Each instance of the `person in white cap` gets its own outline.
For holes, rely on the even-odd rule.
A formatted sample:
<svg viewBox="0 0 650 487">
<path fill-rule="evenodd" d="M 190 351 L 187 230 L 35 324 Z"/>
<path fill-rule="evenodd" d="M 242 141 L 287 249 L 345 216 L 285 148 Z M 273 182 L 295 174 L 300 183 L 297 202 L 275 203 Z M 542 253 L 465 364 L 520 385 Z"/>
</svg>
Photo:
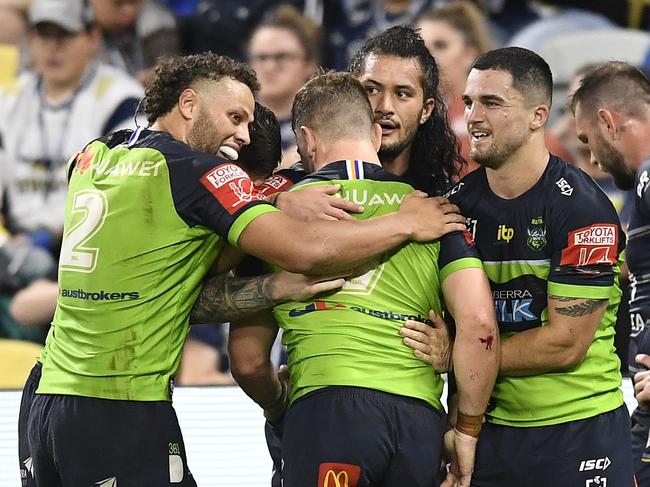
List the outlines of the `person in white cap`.
<svg viewBox="0 0 650 487">
<path fill-rule="evenodd" d="M 84 0 L 34 0 L 29 13 L 30 35 L 29 53 L 34 69 L 21 75 L 17 82 L 0 93 L 0 167 L 6 176 L 6 224 L 13 234 L 28 234 L 36 244 L 49 249 L 56 257 L 63 221 L 67 187 L 65 169 L 67 161 L 90 140 L 115 130 L 133 125 L 135 108 L 143 93 L 142 88 L 136 81 L 119 71 L 97 62 L 95 58 L 99 43 L 99 33 L 94 24 L 92 10 Z"/>
</svg>

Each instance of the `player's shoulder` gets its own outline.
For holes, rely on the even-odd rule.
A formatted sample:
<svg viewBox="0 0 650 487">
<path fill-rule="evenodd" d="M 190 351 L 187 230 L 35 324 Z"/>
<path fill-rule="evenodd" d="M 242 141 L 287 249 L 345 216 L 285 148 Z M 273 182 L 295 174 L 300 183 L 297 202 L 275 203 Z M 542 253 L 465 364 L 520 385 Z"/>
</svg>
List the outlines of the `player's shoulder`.
<svg viewBox="0 0 650 487">
<path fill-rule="evenodd" d="M 466 200 L 472 194 L 481 194 L 486 183 L 485 171 L 485 167 L 480 167 L 466 175 L 456 184 L 443 195 L 455 203 L 461 200 Z"/>
<path fill-rule="evenodd" d="M 543 177 L 543 190 L 550 205 L 571 212 L 584 212 L 597 214 L 606 210 L 615 212 L 613 205 L 606 194 L 592 178 L 579 168 L 555 156 L 551 155 L 548 168 Z"/>
</svg>

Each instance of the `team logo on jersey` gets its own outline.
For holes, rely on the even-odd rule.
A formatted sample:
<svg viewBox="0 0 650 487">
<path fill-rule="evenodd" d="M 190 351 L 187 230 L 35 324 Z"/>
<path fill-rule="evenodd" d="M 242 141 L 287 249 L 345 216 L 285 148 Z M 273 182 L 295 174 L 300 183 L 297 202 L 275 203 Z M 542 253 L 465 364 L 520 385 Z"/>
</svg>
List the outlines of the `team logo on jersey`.
<svg viewBox="0 0 650 487">
<path fill-rule="evenodd" d="M 532 219 L 530 224 L 527 229 L 527 245 L 533 250 L 538 251 L 542 249 L 546 246 L 547 242 L 546 236 L 547 232 L 544 222 L 542 217 L 537 217 Z"/>
<path fill-rule="evenodd" d="M 560 265 L 585 266 L 604 264 L 614 265 L 617 261 L 618 243 L 618 226 L 614 224 L 606 224 L 596 224 L 585 227 L 569 232 L 567 247 L 562 251 Z"/>
<path fill-rule="evenodd" d="M 497 241 L 504 241 L 508 244 L 514 236 L 514 228 L 508 227 L 504 224 L 498 226 L 497 233 Z"/>
<path fill-rule="evenodd" d="M 253 184 L 246 172 L 234 164 L 228 163 L 217 166 L 206 173 L 200 178 L 201 182 L 217 199 L 221 204 L 230 214 L 234 214 L 244 205 L 249 202 L 261 200 L 259 193 L 254 189 Z"/>
<path fill-rule="evenodd" d="M 319 467 L 319 472 L 318 487 L 356 487 L 359 481 L 361 469 L 360 466 L 356 465 L 340 463 L 321 463 Z"/>
</svg>

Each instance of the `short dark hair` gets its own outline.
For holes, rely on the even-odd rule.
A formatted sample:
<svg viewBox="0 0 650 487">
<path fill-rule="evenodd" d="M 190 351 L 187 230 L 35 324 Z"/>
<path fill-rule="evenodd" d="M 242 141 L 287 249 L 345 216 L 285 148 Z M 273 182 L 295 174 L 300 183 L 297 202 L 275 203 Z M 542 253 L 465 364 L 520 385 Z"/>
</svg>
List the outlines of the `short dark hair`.
<svg viewBox="0 0 650 487">
<path fill-rule="evenodd" d="M 507 47 L 489 51 L 481 55 L 472 65 L 472 69 L 483 70 L 496 70 L 509 72 L 512 77 L 512 86 L 523 95 L 528 102 L 534 104 L 543 102 L 550 107 L 552 102 L 553 80 L 549 65 L 542 57 L 530 50 L 519 47 Z"/>
<path fill-rule="evenodd" d="M 408 26 L 395 26 L 367 40 L 351 60 L 348 69 L 355 76 L 360 76 L 366 59 L 370 54 L 393 56 L 405 59 L 416 59 L 421 69 L 420 79 L 425 99 L 433 98 L 435 102 L 433 113 L 425 123 L 419 126 L 411 151 L 409 166 L 404 177 L 418 188 L 431 194 L 443 193 L 448 189 L 449 181 L 457 176 L 465 162 L 459 152 L 459 146 L 456 136 L 450 128 L 446 106 L 439 92 L 440 75 L 436 62 L 419 34 Z"/>
<path fill-rule="evenodd" d="M 292 110 L 292 126 L 295 133 L 302 126 L 307 126 L 330 138 L 336 138 L 347 135 L 354 134 L 370 135 L 372 133 L 373 113 L 366 91 L 358 80 L 349 73 L 333 72 L 326 72 L 318 75 L 311 79 L 299 90 L 294 99 Z"/>
<path fill-rule="evenodd" d="M 644 119 L 647 107 L 650 106 L 650 82 L 639 68 L 624 62 L 613 61 L 595 67 L 588 71 L 583 77 L 578 88 L 573 95 L 571 102 L 571 107 L 574 114 L 577 103 L 580 103 L 592 113 L 598 108 L 611 107 L 624 111 L 628 116 Z"/>
<path fill-rule="evenodd" d="M 254 94 L 260 88 L 254 71 L 247 65 L 224 56 L 220 56 L 210 52 L 185 56 L 171 56 L 161 58 L 157 63 L 152 74 L 147 83 L 144 99 L 144 110 L 149 123 L 153 123 L 160 117 L 168 114 L 178 102 L 180 95 L 184 90 L 193 86 L 198 82 L 206 80 L 217 81 L 225 77 L 229 77 L 242 83 L 249 87 Z"/>
<path fill-rule="evenodd" d="M 237 164 L 248 173 L 251 178 L 256 179 L 258 178 L 265 179 L 271 175 L 278 165 L 282 157 L 280 125 L 274 113 L 268 108 L 258 102 L 255 102 L 254 119 L 253 123 L 249 126 L 250 139 L 250 143 L 241 148 Z"/>
</svg>

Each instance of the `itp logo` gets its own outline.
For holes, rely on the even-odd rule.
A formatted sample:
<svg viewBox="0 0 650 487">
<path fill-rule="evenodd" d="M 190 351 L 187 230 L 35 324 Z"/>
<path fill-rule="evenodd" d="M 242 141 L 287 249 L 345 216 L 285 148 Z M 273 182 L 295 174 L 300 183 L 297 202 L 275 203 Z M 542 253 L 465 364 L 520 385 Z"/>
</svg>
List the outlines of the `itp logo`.
<svg viewBox="0 0 650 487">
<path fill-rule="evenodd" d="M 356 465 L 339 463 L 321 463 L 319 467 L 319 472 L 318 487 L 356 487 L 359 480 L 361 471 L 360 466 Z"/>
</svg>

